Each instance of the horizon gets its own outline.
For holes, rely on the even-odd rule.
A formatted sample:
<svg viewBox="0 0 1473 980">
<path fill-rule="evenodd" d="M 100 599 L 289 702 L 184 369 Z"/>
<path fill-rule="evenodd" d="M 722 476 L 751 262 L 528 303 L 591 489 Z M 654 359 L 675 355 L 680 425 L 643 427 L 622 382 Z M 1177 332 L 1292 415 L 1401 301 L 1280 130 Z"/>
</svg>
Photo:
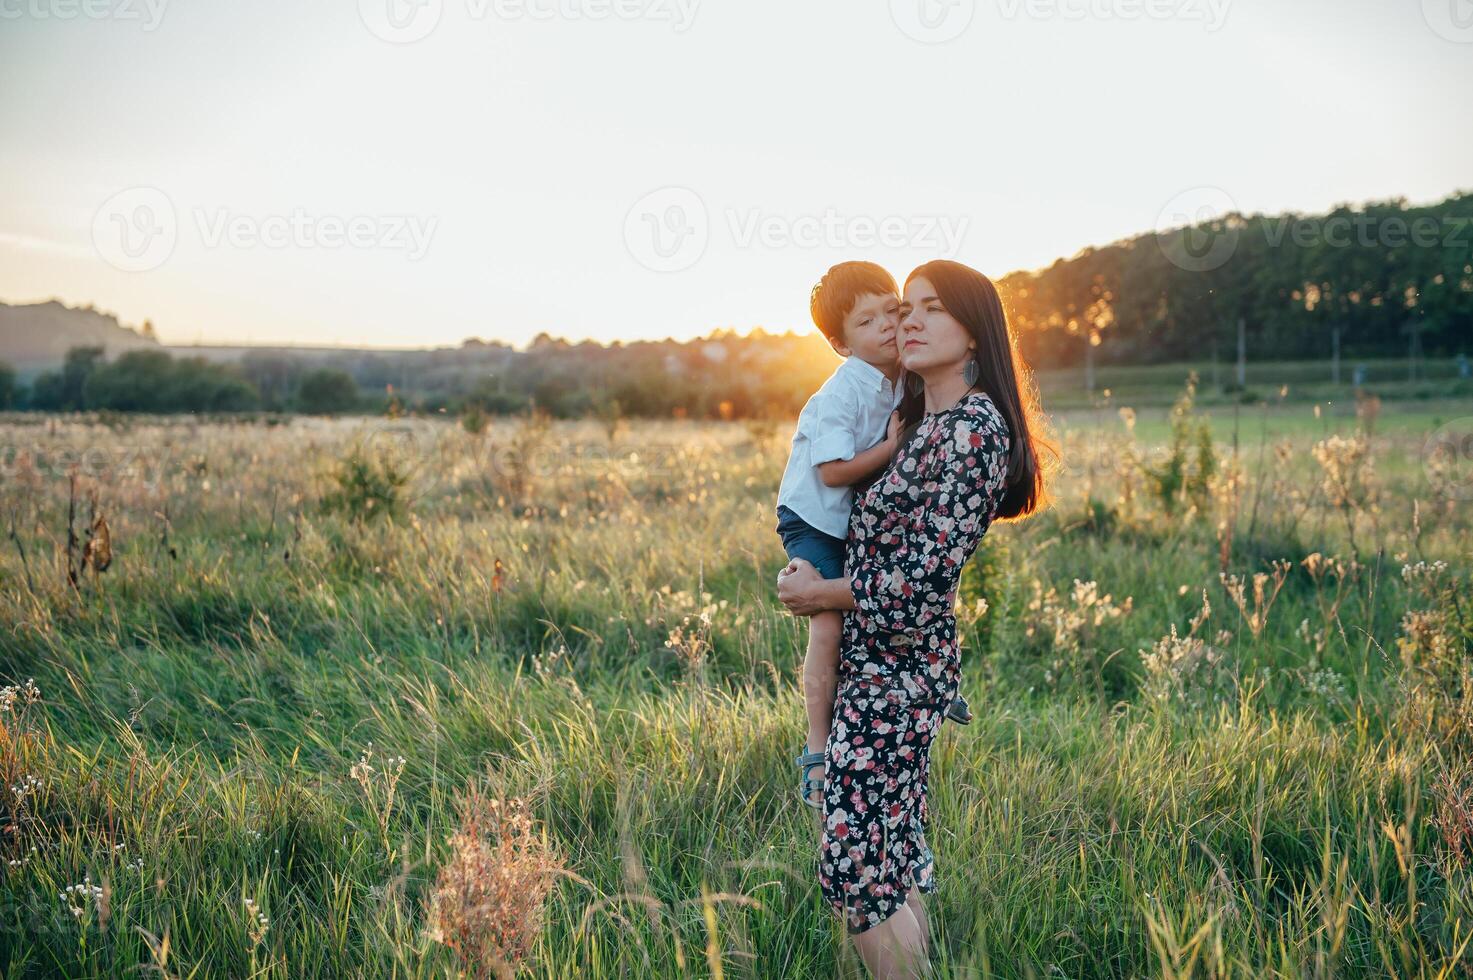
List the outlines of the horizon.
<svg viewBox="0 0 1473 980">
<path fill-rule="evenodd" d="M 1473 111 L 1472 31 L 1431 4 L 1391 10 L 1370 0 L 1283 6 L 1256 0 L 996 0 L 894 0 L 857 10 L 834 1 L 797 9 L 763 0 L 732 9 L 690 0 L 633 0 L 627 4 L 540 0 L 362 0 L 305 9 L 276 0 L 238 9 L 102 2 L 64 16 L 58 0 L 9 11 L 0 41 L 0 119 L 11 151 L 0 158 L 0 294 L 19 304 L 51 298 L 113 311 L 128 325 L 150 320 L 166 346 L 314 346 L 350 349 L 435 349 L 477 338 L 523 347 L 542 332 L 576 343 L 697 338 L 721 329 L 808 333 L 807 291 L 833 262 L 864 257 L 902 275 L 929 258 L 954 257 L 996 278 L 1208 214 L 1320 214 L 1342 202 L 1440 201 L 1466 187 L 1473 168 L 1473 131 L 1445 123 Z M 1366 118 L 1391 118 L 1421 141 L 1416 156 L 1365 128 Z M 1357 71 L 1345 52 L 1375 50 L 1377 72 Z M 107 85 L 75 85 L 79 73 L 96 73 Z"/>
<path fill-rule="evenodd" d="M 684 335 L 624 337 L 577 337 L 544 331 L 519 342 L 509 342 L 498 337 L 472 336 L 425 345 L 406 345 L 402 343 L 336 343 L 319 340 L 300 342 L 291 339 L 257 342 L 248 340 L 218 339 L 169 340 L 155 335 L 160 347 L 176 349 L 209 348 L 301 349 L 305 351 L 363 351 L 386 352 L 453 351 L 473 342 L 504 346 L 524 353 L 543 335 L 556 342 L 578 345 L 594 343 L 605 348 L 633 343 L 685 343 L 713 339 L 725 332 L 746 340 L 759 331 L 769 336 L 802 336 L 816 331 L 811 322 L 796 328 L 789 326 L 778 330 L 760 323 L 745 327 L 719 326 Z M 1425 200 L 1412 200 L 1400 195 L 1334 202 L 1325 212 L 1344 209 L 1361 214 L 1372 206 L 1401 201 L 1410 210 L 1473 194 L 1471 187 L 1455 187 L 1444 195 Z M 32 305 L 60 304 L 63 308 L 95 312 L 115 319 L 121 327 L 139 334 L 149 317 L 131 324 L 117 312 L 99 307 L 93 302 L 71 302 L 61 296 L 48 296 L 43 299 L 20 299 L 0 298 L 0 304 L 14 308 Z M 1060 255 L 1047 264 L 1032 268 L 1018 268 L 995 278 L 999 282 L 1013 276 L 1036 276 L 1057 262 L 1067 262 L 1094 249 L 1112 248 L 1168 228 L 1162 227 L 1152 231 L 1141 231 L 1106 242 L 1081 246 L 1069 255 Z M 1232 212 L 1243 218 L 1268 218 L 1285 221 L 1289 215 L 1304 217 L 1304 212 L 1287 211 L 1274 214 Z"/>
<path fill-rule="evenodd" d="M 429 345 L 416 345 L 397 343 L 334 343 L 323 341 L 299 342 L 294 341 L 256 342 L 221 339 L 171 340 L 156 336 L 159 346 L 175 349 L 203 348 L 286 349 L 339 351 L 414 352 L 458 349 L 473 341 L 485 344 L 499 344 L 524 353 L 544 333 L 553 341 L 576 345 L 591 343 L 607 348 L 617 344 L 652 343 L 684 343 L 715 338 L 719 334 L 730 333 L 744 340 L 759 331 L 771 336 L 804 335 L 817 330 L 810 321 L 798 327 L 774 328 L 760 323 L 744 327 L 717 326 L 689 334 L 624 338 L 577 337 L 546 331 L 518 343 L 487 336 L 467 336 L 458 341 L 444 341 Z M 1473 193 L 1471 186 L 1454 188 L 1440 197 L 1418 201 L 1395 195 L 1333 203 L 1326 211 L 1346 209 L 1361 213 L 1368 207 L 1403 199 L 1407 208 L 1426 207 Z M 0 305 L 21 306 L 57 303 L 68 309 L 94 311 L 101 315 L 114 317 L 123 328 L 138 332 L 150 317 L 131 323 L 114 311 L 101 308 L 91 301 L 73 303 L 58 295 L 44 298 L 16 300 L 0 296 Z M 1150 235 L 1152 231 L 1141 231 L 1106 242 L 1086 244 L 1069 255 L 1059 255 L 1051 263 L 1027 269 L 1016 269 L 995 278 L 999 281 L 1015 275 L 1037 275 L 1055 262 L 1069 261 L 1090 250 L 1107 248 Z M 1298 212 L 1289 211 L 1271 215 L 1262 213 L 1241 214 L 1243 218 L 1281 218 Z M 903 281 L 903 275 L 896 275 L 897 281 Z"/>
</svg>

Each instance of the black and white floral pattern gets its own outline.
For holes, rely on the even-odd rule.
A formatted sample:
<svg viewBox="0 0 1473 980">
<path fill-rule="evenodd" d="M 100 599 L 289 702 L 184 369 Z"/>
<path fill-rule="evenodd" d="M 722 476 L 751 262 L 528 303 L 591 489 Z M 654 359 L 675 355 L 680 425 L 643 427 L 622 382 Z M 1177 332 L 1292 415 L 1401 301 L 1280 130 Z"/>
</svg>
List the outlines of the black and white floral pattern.
<svg viewBox="0 0 1473 980">
<path fill-rule="evenodd" d="M 888 469 L 853 503 L 845 558 L 857 608 L 845 614 L 833 724 L 826 748 L 826 784 L 818 872 L 823 894 L 854 934 L 875 927 L 901 908 L 912 885 L 925 892 L 935 891 L 932 856 L 924 837 L 927 820 L 926 791 L 930 743 L 958 686 L 959 654 L 953 606 L 961 569 L 992 522 L 1003 493 L 1010 440 L 1008 427 L 989 395 L 974 391 L 949 410 L 926 416 Z"/>
</svg>

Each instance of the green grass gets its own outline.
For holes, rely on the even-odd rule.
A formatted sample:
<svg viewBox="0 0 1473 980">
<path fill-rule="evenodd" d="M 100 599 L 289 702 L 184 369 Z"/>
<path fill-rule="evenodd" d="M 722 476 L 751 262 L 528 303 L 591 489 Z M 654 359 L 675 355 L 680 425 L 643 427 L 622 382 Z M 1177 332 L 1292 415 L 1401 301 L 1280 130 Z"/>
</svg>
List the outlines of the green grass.
<svg viewBox="0 0 1473 980">
<path fill-rule="evenodd" d="M 447 976 L 457 959 L 426 933 L 425 899 L 448 856 L 458 797 L 474 784 L 530 800 L 537 827 L 565 864 L 523 970 L 534 976 L 859 976 L 859 968 L 814 882 L 815 823 L 795 797 L 803 630 L 776 605 L 772 584 L 783 559 L 771 512 L 789 431 L 762 426 L 632 423 L 613 442 L 593 423 L 534 429 L 497 419 L 479 436 L 437 422 L 422 439 L 385 443 L 391 464 L 410 474 L 403 517 L 355 522 L 350 502 L 326 511 L 365 423 L 303 419 L 272 427 L 138 418 L 117 429 L 74 419 L 4 429 L 11 445 L 81 460 L 79 514 L 90 516 L 89 492 L 113 531 L 113 566 L 66 585 L 66 469 L 8 461 L 0 504 L 17 529 L 0 558 L 0 685 L 35 679 L 44 700 L 0 727 L 0 967 L 5 977 L 113 977 L 160 965 L 170 976 Z M 931 829 L 941 889 L 930 904 L 942 976 L 1444 976 L 1466 972 L 1473 903 L 1460 820 L 1473 827 L 1469 729 L 1463 706 L 1472 525 L 1468 502 L 1438 495 L 1419 452 L 1426 432 L 1473 413 L 1473 399 L 1385 403 L 1375 424 L 1368 498 L 1345 511 L 1327 502 L 1314 442 L 1358 430 L 1355 416 L 1295 403 L 1204 407 L 1225 473 L 1201 500 L 1156 500 L 1136 461 L 1160 459 L 1166 411 L 1143 404 L 1132 436 L 1112 406 L 1063 411 L 1056 420 L 1066 458 L 1055 507 L 1027 522 L 992 528 L 960 595 L 971 727 L 947 726 L 933 749 Z M 1267 571 L 1273 558 L 1294 561 L 1256 637 L 1218 577 Z M 1153 674 L 1143 654 L 1200 612 L 1205 589 L 1212 612 L 1198 632 L 1217 660 Z M 349 773 L 371 741 L 373 759 L 406 758 L 388 816 Z M 1130 612 L 1098 623 L 1069 596 L 1074 580 L 1094 581 Z M 1342 589 L 1299 564 L 1311 552 L 1359 558 L 1362 570 Z M 75 918 L 60 893 L 85 878 L 108 889 L 106 922 L 94 900 Z M 675 627 L 694 628 L 712 648 L 694 665 L 668 642 Z M 1423 559 L 1451 565 L 1431 587 L 1402 580 L 1402 565 Z M 1440 615 L 1431 634 L 1408 632 L 1409 609 Z M 254 940 L 244 898 L 269 915 L 269 930 Z M 41 786 L 19 809 L 9 786 L 28 776 Z"/>
</svg>

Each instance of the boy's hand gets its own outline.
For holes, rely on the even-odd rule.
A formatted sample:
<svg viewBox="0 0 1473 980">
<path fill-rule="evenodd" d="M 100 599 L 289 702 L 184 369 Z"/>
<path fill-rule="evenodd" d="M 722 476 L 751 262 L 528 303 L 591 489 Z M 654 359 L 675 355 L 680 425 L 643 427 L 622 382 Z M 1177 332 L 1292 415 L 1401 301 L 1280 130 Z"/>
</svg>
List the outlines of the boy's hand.
<svg viewBox="0 0 1473 980">
<path fill-rule="evenodd" d="M 902 426 L 900 412 L 896 410 L 892 412 L 887 428 L 886 442 L 890 449 L 892 454 L 898 447 Z"/>
</svg>

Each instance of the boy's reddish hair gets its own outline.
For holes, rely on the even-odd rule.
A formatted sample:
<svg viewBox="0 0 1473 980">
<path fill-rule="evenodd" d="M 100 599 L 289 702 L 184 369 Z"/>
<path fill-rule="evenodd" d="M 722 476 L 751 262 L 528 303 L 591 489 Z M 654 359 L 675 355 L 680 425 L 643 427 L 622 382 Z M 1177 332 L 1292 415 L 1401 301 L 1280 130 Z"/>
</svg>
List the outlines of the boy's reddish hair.
<svg viewBox="0 0 1473 980">
<path fill-rule="evenodd" d="M 893 276 L 881 266 L 868 261 L 849 261 L 832 266 L 812 290 L 810 304 L 811 315 L 816 326 L 827 338 L 844 342 L 843 321 L 862 295 L 899 295 L 899 288 Z"/>
</svg>

